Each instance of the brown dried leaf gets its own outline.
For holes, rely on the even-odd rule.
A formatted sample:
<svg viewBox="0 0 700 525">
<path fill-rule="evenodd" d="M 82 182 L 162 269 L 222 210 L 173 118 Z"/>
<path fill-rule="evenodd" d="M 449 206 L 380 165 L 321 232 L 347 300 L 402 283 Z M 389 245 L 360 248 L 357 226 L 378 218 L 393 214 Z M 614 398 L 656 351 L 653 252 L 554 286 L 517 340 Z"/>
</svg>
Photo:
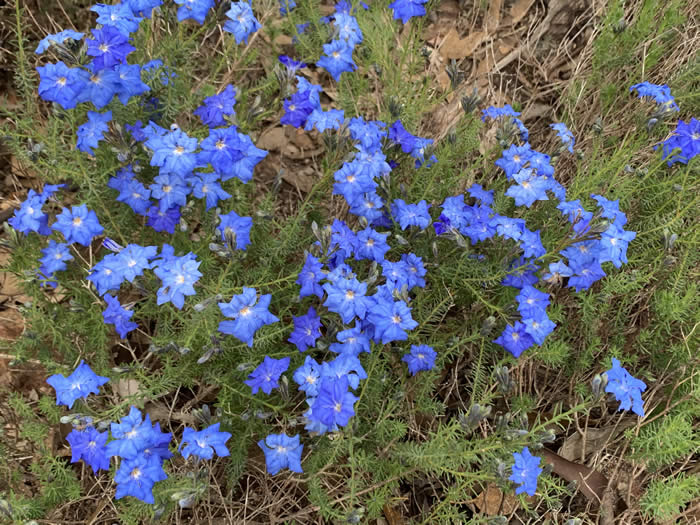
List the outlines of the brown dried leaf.
<svg viewBox="0 0 700 525">
<path fill-rule="evenodd" d="M 476 50 L 478 46 L 486 40 L 488 34 L 484 31 L 478 31 L 470 34 L 464 38 L 460 38 L 456 30 L 452 27 L 443 40 L 442 44 L 439 51 L 443 59 L 460 59 L 470 56 Z"/>
<path fill-rule="evenodd" d="M 535 2 L 535 0 L 518 0 L 511 6 L 509 14 L 512 20 L 511 22 L 514 26 L 516 24 L 524 17 Z"/>
<path fill-rule="evenodd" d="M 505 494 L 495 485 L 491 484 L 472 501 L 478 507 L 480 511 L 488 516 L 503 515 L 507 515 L 513 512 L 518 506 L 518 501 L 513 493 Z"/>
<path fill-rule="evenodd" d="M 582 458 L 584 440 L 584 436 L 577 432 L 567 437 L 558 452 L 560 456 L 570 461 L 585 461 L 588 456 L 592 453 L 600 450 L 609 439 L 613 439 L 628 428 L 636 424 L 632 421 L 623 421 L 619 425 L 602 428 L 587 428 L 585 435 L 585 448 L 586 458 Z"/>
<path fill-rule="evenodd" d="M 492 33 L 497 30 L 500 24 L 500 12 L 503 4 L 503 0 L 491 0 L 485 20 L 485 28 L 487 32 Z"/>
<path fill-rule="evenodd" d="M 114 391 L 122 398 L 125 399 L 130 396 L 134 396 L 140 392 L 140 382 L 134 379 L 121 378 L 117 382 L 113 384 Z"/>
<path fill-rule="evenodd" d="M 280 126 L 276 127 L 270 128 L 263 132 L 256 142 L 256 147 L 269 151 L 280 151 L 288 142 L 284 128 Z"/>
</svg>

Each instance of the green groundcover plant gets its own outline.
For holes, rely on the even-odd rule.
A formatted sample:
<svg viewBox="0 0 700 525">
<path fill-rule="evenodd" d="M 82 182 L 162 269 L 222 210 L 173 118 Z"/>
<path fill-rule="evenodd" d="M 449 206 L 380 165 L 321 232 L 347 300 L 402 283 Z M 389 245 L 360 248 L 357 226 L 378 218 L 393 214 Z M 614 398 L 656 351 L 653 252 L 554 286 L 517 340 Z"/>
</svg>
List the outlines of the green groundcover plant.
<svg viewBox="0 0 700 525">
<path fill-rule="evenodd" d="M 452 503 L 465 488 L 493 483 L 516 494 L 560 496 L 570 489 L 554 478 L 537 451 L 556 436 L 552 429 L 605 403 L 645 419 L 647 382 L 635 376 L 634 359 L 619 348 L 605 356 L 607 371 L 588 357 L 580 361 L 594 376 L 591 387 L 580 390 L 578 403 L 530 421 L 528 397 L 518 395 L 508 366 L 533 353 L 563 364 L 571 331 L 560 300 L 580 296 L 589 307 L 595 290 L 620 273 L 638 239 L 618 195 L 606 194 L 604 184 L 585 193 L 558 180 L 558 165 L 579 162 L 574 135 L 563 121 L 537 131 L 549 135 L 549 149 L 536 149 L 518 111 L 510 105 L 479 108 L 478 96 L 463 98 L 461 121 L 444 142 L 416 135 L 421 113 L 409 104 L 420 92 L 387 95 L 379 112 L 353 104 L 355 91 L 363 89 L 363 68 L 386 43 L 374 24 L 419 24 L 426 11 L 426 0 L 397 0 L 392 3 L 340 2 L 323 18 L 313 3 L 285 1 L 278 6 L 208 0 L 124 0 L 113 5 L 95 4 L 96 22 L 88 35 L 68 29 L 40 41 L 37 95 L 51 106 L 46 128 L 37 135 L 29 126 L 41 110 L 26 70 L 24 124 L 9 132 L 10 145 L 24 152 L 32 138 L 31 162 L 46 174 L 46 184 L 28 194 L 9 220 L 13 270 L 23 277 L 34 299 L 27 312 L 33 331 L 14 345 L 19 360 L 39 355 L 61 412 L 45 409 L 73 428 L 65 437 L 73 463 L 84 462 L 93 474 L 111 480 L 125 515 L 138 516 L 130 502 L 141 502 L 150 517 L 194 507 L 208 497 L 210 469 L 220 456 L 232 487 L 253 455 L 262 453 L 267 476 L 304 476 L 312 503 L 325 518 L 356 522 L 378 516 L 395 486 L 429 472 L 451 487 L 426 518 L 434 523 L 460 519 L 463 510 Z M 255 144 L 263 121 L 274 119 L 290 133 L 307 135 L 324 146 L 315 159 L 318 179 L 290 214 L 279 210 L 280 173 L 270 188 L 258 183 L 269 153 Z M 666 138 L 636 143 L 654 155 L 652 176 L 663 177 L 663 169 L 689 170 L 700 150 L 700 120 L 677 118 L 682 109 L 667 86 L 641 81 L 626 88 L 639 97 L 648 133 L 674 122 Z M 468 344 L 478 348 L 471 397 L 460 417 L 444 418 L 423 437 L 409 434 L 410 411 L 441 414 L 446 410 L 436 398 L 437 380 Z M 269 30 L 292 36 L 297 55 L 273 57 L 266 76 L 238 85 L 236 75 L 252 58 L 251 43 L 266 30 L 264 15 L 279 8 L 283 23 Z M 216 412 L 194 397 L 190 422 L 152 421 L 145 403 L 202 385 L 214 386 Z M 223 74 L 224 62 L 200 65 L 207 83 L 196 80 L 187 59 L 206 31 L 220 30 L 232 74 Z M 416 34 L 387 69 L 401 76 L 416 67 Z M 8 516 L 36 517 L 30 507 L 8 494 Z M 323 472 L 334 472 L 343 497 L 332 504 Z M 106 395 L 120 380 L 135 380 L 138 390 L 125 396 Z M 480 136 L 495 130 L 496 141 L 479 154 Z M 473 308 L 466 323 L 449 311 L 457 305 Z M 495 388 L 487 386 L 486 360 L 495 362 Z M 490 408 L 501 400 L 509 409 L 494 418 Z M 480 168 L 462 173 L 464 158 Z M 337 90 L 331 96 L 314 78 Z M 490 431 L 476 431 L 489 419 Z"/>
</svg>

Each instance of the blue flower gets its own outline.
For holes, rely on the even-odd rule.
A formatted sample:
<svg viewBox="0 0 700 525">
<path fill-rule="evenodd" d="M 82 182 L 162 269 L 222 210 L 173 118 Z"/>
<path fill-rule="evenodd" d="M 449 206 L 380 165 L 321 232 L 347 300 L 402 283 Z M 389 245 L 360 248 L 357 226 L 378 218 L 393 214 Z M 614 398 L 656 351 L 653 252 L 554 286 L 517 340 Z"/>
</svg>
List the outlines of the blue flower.
<svg viewBox="0 0 700 525">
<path fill-rule="evenodd" d="M 95 71 L 112 67 L 121 63 L 126 63 L 126 56 L 137 49 L 129 43 L 129 37 L 116 28 L 111 26 L 104 26 L 99 29 L 92 29 L 93 39 L 86 39 L 87 47 L 86 55 L 95 57 L 92 62 Z"/>
<path fill-rule="evenodd" d="M 131 8 L 132 12 L 136 15 L 143 16 L 147 18 L 151 18 L 151 13 L 153 9 L 163 4 L 163 0 L 125 0 L 125 3 Z"/>
<path fill-rule="evenodd" d="M 484 121 L 488 118 L 493 119 L 497 119 L 503 116 L 518 117 L 521 113 L 515 111 L 509 104 L 505 104 L 503 107 L 499 107 L 491 106 L 483 110 L 482 111 L 482 121 Z"/>
<path fill-rule="evenodd" d="M 270 313 L 268 309 L 271 299 L 271 294 L 262 295 L 258 302 L 256 289 L 244 287 L 242 293 L 233 297 L 229 303 L 218 303 L 221 312 L 227 317 L 232 317 L 233 321 L 221 321 L 218 328 L 220 332 L 232 335 L 252 348 L 254 333 L 263 326 L 280 321 L 277 317 Z"/>
<path fill-rule="evenodd" d="M 542 345 L 547 335 L 548 335 L 553 331 L 556 326 L 556 324 L 549 319 L 544 310 L 535 311 L 535 316 L 523 318 L 523 323 L 525 326 L 525 330 L 538 345 Z"/>
<path fill-rule="evenodd" d="M 597 202 L 598 206 L 601 210 L 601 217 L 608 218 L 614 221 L 615 225 L 621 228 L 627 223 L 627 219 L 626 214 L 619 209 L 619 200 L 612 201 L 600 195 L 591 194 L 591 197 Z"/>
<path fill-rule="evenodd" d="M 89 426 L 82 431 L 74 429 L 65 437 L 71 448 L 71 463 L 75 463 L 82 460 L 92 468 L 93 473 L 97 474 L 98 470 L 109 470 L 110 466 L 110 462 L 109 457 L 106 452 L 106 442 L 109 436 L 108 432 L 99 433 L 93 426 Z"/>
<path fill-rule="evenodd" d="M 424 288 L 426 283 L 424 278 L 427 272 L 423 265 L 421 257 L 411 253 L 401 255 L 401 261 L 405 263 L 408 267 L 408 272 L 406 278 L 409 290 L 415 287 L 419 287 Z"/>
<path fill-rule="evenodd" d="M 338 130 L 344 121 L 344 110 L 332 109 L 325 111 L 315 107 L 306 120 L 305 129 L 310 132 L 314 127 L 321 133 L 329 129 Z"/>
<path fill-rule="evenodd" d="M 524 285 L 529 284 L 533 285 L 538 282 L 539 279 L 535 273 L 539 268 L 538 266 L 524 257 L 520 257 L 512 262 L 509 266 L 508 272 L 502 283 L 503 285 L 510 286 L 517 288 L 522 288 Z"/>
<path fill-rule="evenodd" d="M 181 176 L 173 173 L 164 173 L 155 177 L 153 182 L 149 187 L 151 192 L 151 196 L 159 200 L 159 207 L 160 211 L 164 212 L 174 207 L 186 206 L 187 196 L 190 192 L 190 190 Z"/>
<path fill-rule="evenodd" d="M 636 90 L 639 98 L 650 97 L 660 106 L 667 108 L 674 111 L 679 111 L 680 109 L 675 102 L 675 98 L 671 95 L 670 88 L 666 85 L 657 85 L 645 81 L 631 86 L 630 91 Z"/>
<path fill-rule="evenodd" d="M 86 397 L 91 393 L 99 394 L 99 388 L 110 380 L 109 378 L 98 376 L 92 371 L 90 367 L 81 360 L 77 368 L 67 377 L 57 374 L 50 376 L 46 382 L 56 390 L 57 405 L 64 405 L 71 409 L 77 399 Z"/>
<path fill-rule="evenodd" d="M 293 0 L 279 0 L 280 6 L 280 14 L 284 16 L 285 15 L 287 15 L 290 11 L 296 7 L 296 2 Z"/>
<path fill-rule="evenodd" d="M 289 71 L 294 73 L 298 71 L 299 69 L 306 68 L 307 64 L 301 61 L 297 61 L 286 55 L 279 55 L 278 58 L 279 62 L 283 64 L 287 69 Z"/>
<path fill-rule="evenodd" d="M 162 283 L 162 287 L 157 291 L 157 304 L 161 305 L 167 302 L 171 302 L 176 308 L 181 309 L 184 305 L 184 300 L 185 296 L 196 295 L 194 285 L 203 274 L 197 270 L 201 262 L 196 260 L 196 256 L 190 252 L 184 256 L 178 257 L 174 257 L 168 261 L 158 260 L 154 272 L 160 279 Z"/>
<path fill-rule="evenodd" d="M 389 4 L 389 8 L 393 10 L 393 19 L 400 19 L 404 24 L 407 23 L 410 18 L 424 16 L 426 12 L 424 5 L 429 0 L 395 0 L 393 3 Z"/>
<path fill-rule="evenodd" d="M 339 314 L 344 324 L 348 324 L 356 317 L 360 319 L 364 319 L 367 311 L 372 305 L 372 300 L 365 296 L 367 289 L 367 284 L 359 281 L 355 278 L 341 278 L 331 283 L 325 283 L 322 288 L 327 292 L 327 297 L 323 305 L 327 307 L 329 311 Z"/>
<path fill-rule="evenodd" d="M 377 299 L 367 315 L 367 319 L 374 327 L 374 341 L 381 341 L 383 345 L 393 341 L 407 340 L 408 336 L 405 330 L 411 330 L 418 326 L 418 323 L 412 319 L 411 310 L 404 301 L 398 301 L 381 299 Z"/>
<path fill-rule="evenodd" d="M 494 191 L 492 190 L 488 191 L 483 189 L 483 188 L 480 184 L 474 183 L 467 191 L 471 197 L 477 199 L 480 203 L 488 206 L 492 204 L 494 199 L 493 197 Z"/>
<path fill-rule="evenodd" d="M 626 254 L 628 245 L 636 236 L 636 232 L 625 231 L 615 223 L 609 225 L 607 229 L 602 234 L 600 242 L 600 246 L 601 250 L 599 254 L 599 262 L 611 261 L 616 268 L 620 268 L 623 263 L 627 263 L 627 258 Z"/>
<path fill-rule="evenodd" d="M 101 113 L 89 111 L 87 113 L 88 121 L 77 128 L 77 149 L 94 156 L 93 148 L 97 148 L 99 142 L 104 138 L 103 133 L 109 130 L 108 124 L 112 118 L 112 112 L 108 111 Z"/>
<path fill-rule="evenodd" d="M 124 339 L 128 333 L 139 326 L 135 323 L 130 321 L 130 319 L 133 315 L 133 310 L 127 310 L 123 308 L 118 299 L 108 294 L 104 294 L 104 298 L 108 305 L 107 309 L 103 313 L 104 322 L 110 324 L 114 324 L 115 328 L 121 339 Z"/>
<path fill-rule="evenodd" d="M 671 136 L 662 143 L 663 149 L 663 159 L 667 159 L 667 165 L 670 166 L 677 162 L 687 164 L 689 160 L 700 154 L 700 121 L 692 117 L 688 123 L 684 121 L 680 120 L 677 125 Z M 672 153 L 679 148 L 680 152 Z"/>
<path fill-rule="evenodd" d="M 8 222 L 14 229 L 26 235 L 33 231 L 43 235 L 51 235 L 51 230 L 48 226 L 48 216 L 41 210 L 48 197 L 41 194 L 37 194 L 34 190 L 30 189 L 26 198 L 15 212 Z"/>
<path fill-rule="evenodd" d="M 612 393 L 620 403 L 619 410 L 631 410 L 636 414 L 641 417 L 645 415 L 641 393 L 646 390 L 646 384 L 642 381 L 630 375 L 628 371 L 623 367 L 621 367 L 619 360 L 612 357 L 612 368 L 606 372 L 608 380 L 605 390 L 608 393 Z"/>
<path fill-rule="evenodd" d="M 354 390 L 358 388 L 360 381 L 367 378 L 367 374 L 360 361 L 357 357 L 348 353 L 342 353 L 329 362 L 323 362 L 321 365 L 321 378 L 333 378 L 337 380 L 346 379 L 350 388 Z"/>
<path fill-rule="evenodd" d="M 121 86 L 121 80 L 118 73 L 114 69 L 109 68 L 98 70 L 92 64 L 88 64 L 88 68 L 91 73 L 85 72 L 87 79 L 78 96 L 77 102 L 92 102 L 97 109 L 100 109 L 107 105 L 118 92 Z"/>
<path fill-rule="evenodd" d="M 138 276 L 143 275 L 143 271 L 152 267 L 150 260 L 155 258 L 157 254 L 157 248 L 154 246 L 143 247 L 136 244 L 130 244 L 119 251 L 117 258 L 122 267 L 121 273 L 123 278 L 131 282 Z"/>
<path fill-rule="evenodd" d="M 511 145 L 507 150 L 502 151 L 502 157 L 497 160 L 495 164 L 504 170 L 508 179 L 512 179 L 513 175 L 521 170 L 529 160 L 533 153 L 528 143 L 527 145 L 521 146 Z"/>
<path fill-rule="evenodd" d="M 435 361 L 437 354 L 432 347 L 425 345 L 412 345 L 409 353 L 405 354 L 402 359 L 402 361 L 407 363 L 409 371 L 414 376 L 420 371 L 425 371 L 432 370 L 435 365 Z"/>
<path fill-rule="evenodd" d="M 187 177 L 197 165 L 197 156 L 195 152 L 198 143 L 197 139 L 189 137 L 179 128 L 169 132 L 162 136 L 153 136 L 144 144 L 154 152 L 150 162 L 150 166 L 157 166 L 161 168 L 161 174 L 167 174 L 171 173 L 183 177 Z"/>
<path fill-rule="evenodd" d="M 394 143 L 399 145 L 404 153 L 410 153 L 415 147 L 417 137 L 413 135 L 405 129 L 401 121 L 397 120 L 388 128 L 388 138 Z"/>
<path fill-rule="evenodd" d="M 606 276 L 606 274 L 602 268 L 600 262 L 593 258 L 583 258 L 579 259 L 569 259 L 569 266 L 574 274 L 569 277 L 568 286 L 575 288 L 576 292 L 589 289 L 592 284 Z"/>
<path fill-rule="evenodd" d="M 515 493 L 520 494 L 524 492 L 531 496 L 535 496 L 538 476 L 542 473 L 543 469 L 539 467 L 541 461 L 540 457 L 532 455 L 527 447 L 524 447 L 520 453 L 514 451 L 513 456 L 515 463 L 512 469 L 512 473 L 508 480 L 521 484 L 516 489 Z"/>
<path fill-rule="evenodd" d="M 317 396 L 320 384 L 321 370 L 320 365 L 311 357 L 307 355 L 303 365 L 296 369 L 293 375 L 293 379 L 299 386 L 299 390 L 303 391 L 309 398 Z"/>
<path fill-rule="evenodd" d="M 322 326 L 320 316 L 318 316 L 314 308 L 310 307 L 306 315 L 293 318 L 294 329 L 291 334 L 288 342 L 293 343 L 301 353 L 310 348 L 316 347 L 316 340 L 322 335 L 320 330 Z"/>
<path fill-rule="evenodd" d="M 563 145 L 567 148 L 570 153 L 574 153 L 573 147 L 575 143 L 574 135 L 568 130 L 567 126 L 563 123 L 556 123 L 549 126 L 555 130 Z"/>
<path fill-rule="evenodd" d="M 55 34 L 48 35 L 40 41 L 35 51 L 35 54 L 43 54 L 53 43 L 60 44 L 69 39 L 76 41 L 81 40 L 85 34 L 68 29 Z"/>
<path fill-rule="evenodd" d="M 290 99 L 285 99 L 283 103 L 285 113 L 280 119 L 280 123 L 284 125 L 290 125 L 296 128 L 301 128 L 305 126 L 308 118 L 314 110 L 320 108 L 311 100 L 309 91 L 298 91 L 292 95 Z"/>
<path fill-rule="evenodd" d="M 75 107 L 79 101 L 78 98 L 82 93 L 88 82 L 90 76 L 88 72 L 79 68 L 69 68 L 64 62 L 58 62 L 55 64 L 50 63 L 36 68 L 40 76 L 40 82 L 38 88 L 38 92 L 41 98 L 47 101 L 55 102 L 65 109 L 71 109 Z"/>
<path fill-rule="evenodd" d="M 192 182 L 192 192 L 193 196 L 200 199 L 204 198 L 206 205 L 206 211 L 208 211 L 219 203 L 220 200 L 228 199 L 232 196 L 222 188 L 219 182 L 219 175 L 215 173 L 198 173 Z"/>
<path fill-rule="evenodd" d="M 548 180 L 535 174 L 532 169 L 527 168 L 519 171 L 513 174 L 513 178 L 518 184 L 510 186 L 504 194 L 514 198 L 516 206 L 525 206 L 529 208 L 536 201 L 549 200 L 546 191 L 549 186 Z"/>
<path fill-rule="evenodd" d="M 343 12 L 336 9 L 333 24 L 337 30 L 339 39 L 346 41 L 351 46 L 355 46 L 362 42 L 363 38 L 362 32 L 358 24 L 356 19 L 347 12 Z"/>
<path fill-rule="evenodd" d="M 142 18 L 135 16 L 128 4 L 118 3 L 114 5 L 99 4 L 92 6 L 90 10 L 98 14 L 96 23 L 106 26 L 113 26 L 126 36 L 138 30 Z"/>
<path fill-rule="evenodd" d="M 109 290 L 117 290 L 125 279 L 123 271 L 123 263 L 115 253 L 108 254 L 90 270 L 90 273 L 86 279 L 92 282 L 95 286 L 100 296 Z"/>
<path fill-rule="evenodd" d="M 226 125 L 226 121 L 225 116 L 235 116 L 236 90 L 233 85 L 228 84 L 222 92 L 205 98 L 202 105 L 195 110 L 193 114 L 199 117 L 203 123 L 211 128 Z"/>
<path fill-rule="evenodd" d="M 355 414 L 354 404 L 360 399 L 347 389 L 349 386 L 347 378 L 323 377 L 318 395 L 312 405 L 312 418 L 329 427 L 336 425 L 343 427 L 347 425 L 351 417 Z"/>
<path fill-rule="evenodd" d="M 126 496 L 132 496 L 146 503 L 154 504 L 155 502 L 152 492 L 152 488 L 157 481 L 161 481 L 167 478 L 167 476 L 159 462 L 150 461 L 143 456 L 137 456 L 133 458 L 122 460 L 120 467 L 114 476 L 114 480 L 117 485 L 116 490 L 115 499 L 120 499 Z"/>
<path fill-rule="evenodd" d="M 325 276 L 323 272 L 323 264 L 314 256 L 307 251 L 304 264 L 295 283 L 301 285 L 299 296 L 301 298 L 312 295 L 322 298 L 323 294 L 323 289 L 320 283 Z"/>
<path fill-rule="evenodd" d="M 331 43 L 323 45 L 324 54 L 316 63 L 317 66 L 325 69 L 333 78 L 337 83 L 340 77 L 343 72 L 351 72 L 357 69 L 352 57 L 353 48 L 344 40 L 333 40 Z"/>
<path fill-rule="evenodd" d="M 528 258 L 537 258 L 546 254 L 546 250 L 542 244 L 540 236 L 540 230 L 532 231 L 526 228 L 525 227 L 519 241 L 519 244 L 523 251 L 524 256 Z"/>
<path fill-rule="evenodd" d="M 550 263 L 548 268 L 549 272 L 543 276 L 543 280 L 550 282 L 556 282 L 560 281 L 563 277 L 569 277 L 573 275 L 573 271 L 562 261 L 558 261 L 554 263 Z"/>
<path fill-rule="evenodd" d="M 523 317 L 524 318 L 534 317 L 545 310 L 549 303 L 549 294 L 542 292 L 530 285 L 525 285 L 516 297 L 518 304 L 518 310 Z"/>
<path fill-rule="evenodd" d="M 533 345 L 534 341 L 531 335 L 526 332 L 526 326 L 518 320 L 512 325 L 507 325 L 502 334 L 495 340 L 493 342 L 498 344 L 510 352 L 515 358 L 519 357 L 522 353 Z"/>
<path fill-rule="evenodd" d="M 236 163 L 244 157 L 242 151 L 247 147 L 241 140 L 242 135 L 237 132 L 236 126 L 230 126 L 226 128 L 210 129 L 209 135 L 200 144 L 201 150 L 198 155 L 198 159 L 201 164 L 210 164 L 218 174 L 222 176 L 223 180 L 227 180 L 235 175 L 234 167 Z"/>
<path fill-rule="evenodd" d="M 265 457 L 266 467 L 269 474 L 274 475 L 284 468 L 289 468 L 292 472 L 302 473 L 301 458 L 303 446 L 300 442 L 300 437 L 297 435 L 290 437 L 285 434 L 270 434 L 263 440 L 258 441 L 258 445 L 264 453 Z"/>
<path fill-rule="evenodd" d="M 184 428 L 183 437 L 180 446 L 182 450 L 182 455 L 186 460 L 190 455 L 194 455 L 202 459 L 212 459 L 215 451 L 219 457 L 230 456 L 229 451 L 225 445 L 226 441 L 231 438 L 231 434 L 227 432 L 223 432 L 219 431 L 220 423 L 216 423 L 201 431 L 197 431 L 188 427 Z M 183 448 L 182 448 L 185 443 L 189 444 Z"/>
<path fill-rule="evenodd" d="M 200 25 L 204 23 L 206 17 L 210 9 L 214 7 L 214 0 L 174 0 L 176 4 L 181 5 L 178 9 L 178 21 L 181 22 L 188 19 L 192 19 L 198 22 Z"/>
<path fill-rule="evenodd" d="M 383 261 L 385 253 L 391 248 L 386 241 L 389 233 L 379 233 L 370 227 L 368 227 L 357 233 L 357 245 L 355 251 L 355 258 L 358 260 L 366 259 L 379 262 Z"/>
<path fill-rule="evenodd" d="M 130 65 L 128 64 L 118 64 L 114 70 L 117 75 L 117 81 L 115 87 L 115 92 L 122 104 L 125 106 L 132 97 L 144 94 L 150 91 L 150 87 L 141 80 L 141 67 L 137 64 Z"/>
<path fill-rule="evenodd" d="M 254 14 L 251 5 L 243 0 L 232 4 L 230 9 L 226 12 L 226 16 L 230 19 L 226 21 L 223 27 L 224 30 L 233 34 L 238 45 L 242 42 L 248 43 L 248 37 L 253 33 L 259 30 L 261 26 Z"/>
<path fill-rule="evenodd" d="M 235 249 L 240 250 L 245 250 L 250 243 L 250 232 L 253 222 L 251 217 L 239 217 L 234 210 L 224 215 L 219 215 L 221 221 L 216 229 L 220 232 L 222 241 L 226 241 L 226 230 L 229 229 L 233 234 L 235 241 Z"/>
<path fill-rule="evenodd" d="M 419 202 L 414 204 L 408 204 L 401 199 L 395 199 L 391 206 L 392 213 L 394 217 L 399 223 L 403 231 L 412 226 L 417 226 L 421 231 L 428 227 L 431 221 L 430 215 L 428 211 L 430 207 L 424 199 Z"/>
<path fill-rule="evenodd" d="M 147 210 L 147 225 L 151 227 L 158 232 L 167 232 L 171 234 L 175 232 L 175 227 L 179 222 L 181 214 L 180 213 L 180 207 L 176 206 L 161 212 L 159 205 L 155 205 Z"/>
<path fill-rule="evenodd" d="M 100 234 L 104 231 L 94 211 L 88 209 L 86 205 L 84 204 L 78 206 L 72 206 L 71 210 L 64 208 L 62 212 L 56 217 L 57 221 L 53 224 L 52 229 L 61 232 L 69 245 L 75 242 L 87 247 L 95 236 Z"/>
<path fill-rule="evenodd" d="M 290 362 L 290 358 L 286 357 L 278 360 L 265 356 L 263 361 L 248 377 L 244 383 L 251 387 L 252 394 L 256 394 L 261 389 L 266 394 L 270 394 L 272 390 L 279 387 L 278 381 L 281 375 L 288 369 Z"/>
<path fill-rule="evenodd" d="M 353 139 L 359 141 L 358 149 L 364 152 L 364 156 L 358 156 L 358 159 L 365 161 L 369 168 L 373 164 L 381 165 L 381 161 L 385 158 L 380 152 L 382 139 L 388 134 L 384 131 L 385 123 L 378 121 L 366 121 L 361 117 L 355 117 L 349 120 L 348 129 Z M 372 173 L 373 177 L 377 177 L 380 173 Z"/>
<path fill-rule="evenodd" d="M 69 246 L 64 243 L 58 243 L 51 238 L 47 247 L 41 250 L 41 251 L 44 256 L 38 260 L 41 263 L 40 270 L 43 274 L 49 276 L 58 271 L 63 271 L 67 268 L 66 261 L 70 261 L 74 259 L 69 250 Z"/>
<path fill-rule="evenodd" d="M 142 452 L 156 440 L 155 432 L 150 420 L 148 413 L 144 419 L 140 410 L 132 405 L 127 416 L 122 417 L 119 423 L 111 423 L 110 428 L 112 436 L 114 439 L 107 444 L 107 454 L 110 456 L 119 456 L 123 458 L 134 458 L 138 456 L 142 456 Z"/>
<path fill-rule="evenodd" d="M 349 204 L 363 198 L 364 194 L 373 193 L 378 185 L 373 179 L 371 173 L 364 169 L 363 165 L 357 158 L 352 161 L 344 163 L 342 167 L 334 173 L 335 182 L 333 188 L 333 195 L 343 195 Z"/>
</svg>

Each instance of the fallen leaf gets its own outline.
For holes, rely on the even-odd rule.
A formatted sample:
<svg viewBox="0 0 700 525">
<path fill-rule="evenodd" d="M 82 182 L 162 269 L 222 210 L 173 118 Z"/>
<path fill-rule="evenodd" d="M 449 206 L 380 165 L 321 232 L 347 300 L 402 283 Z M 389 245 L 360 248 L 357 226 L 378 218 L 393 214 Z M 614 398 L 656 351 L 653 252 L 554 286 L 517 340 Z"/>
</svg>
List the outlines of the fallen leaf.
<svg viewBox="0 0 700 525">
<path fill-rule="evenodd" d="M 514 25 L 518 23 L 527 13 L 531 7 L 535 2 L 535 0 L 517 0 L 511 7 L 509 12 L 511 19 L 511 23 Z"/>
<path fill-rule="evenodd" d="M 403 525 L 405 522 L 400 512 L 395 508 L 388 504 L 383 505 L 383 512 L 389 525 Z"/>
<path fill-rule="evenodd" d="M 553 465 L 553 471 L 568 482 L 576 481 L 581 492 L 593 503 L 599 503 L 602 499 L 606 488 L 608 484 L 608 479 L 600 473 L 584 465 L 570 461 L 545 448 L 540 453 L 545 461 Z"/>
<path fill-rule="evenodd" d="M 7 309 L 0 312 L 0 340 L 15 340 L 19 338 L 23 332 L 25 323 L 22 315 L 16 309 Z"/>
<path fill-rule="evenodd" d="M 489 6 L 486 16 L 485 21 L 485 28 L 487 32 L 491 33 L 495 31 L 499 26 L 500 22 L 500 12 L 503 4 L 503 0 L 491 0 Z"/>
<path fill-rule="evenodd" d="M 263 132 L 256 142 L 257 147 L 267 151 L 280 151 L 288 142 L 284 128 L 280 126 L 267 129 L 269 130 Z"/>
<path fill-rule="evenodd" d="M 609 439 L 613 439 L 628 428 L 636 424 L 630 420 L 626 420 L 617 425 L 601 428 L 590 428 L 585 431 L 585 448 L 586 458 L 581 457 L 584 450 L 584 435 L 577 432 L 567 437 L 558 452 L 560 456 L 570 461 L 585 461 L 590 454 L 601 449 Z"/>
<path fill-rule="evenodd" d="M 479 45 L 485 41 L 487 37 L 487 33 L 483 31 L 478 31 L 470 34 L 464 38 L 460 38 L 456 30 L 453 27 L 444 38 L 439 51 L 443 59 L 460 59 L 470 56 L 476 50 Z"/>
<path fill-rule="evenodd" d="M 140 382 L 134 379 L 121 378 L 117 382 L 113 384 L 113 388 L 118 395 L 124 399 L 130 396 L 134 396 L 140 392 Z"/>
<path fill-rule="evenodd" d="M 513 512 L 518 506 L 518 501 L 513 493 L 505 494 L 495 484 L 490 484 L 472 501 L 479 509 L 480 511 L 488 516 L 507 515 Z"/>
<path fill-rule="evenodd" d="M 527 122 L 536 118 L 545 116 L 551 112 L 553 108 L 549 105 L 537 103 L 534 103 L 529 105 L 524 109 L 520 118 L 523 122 Z"/>
</svg>

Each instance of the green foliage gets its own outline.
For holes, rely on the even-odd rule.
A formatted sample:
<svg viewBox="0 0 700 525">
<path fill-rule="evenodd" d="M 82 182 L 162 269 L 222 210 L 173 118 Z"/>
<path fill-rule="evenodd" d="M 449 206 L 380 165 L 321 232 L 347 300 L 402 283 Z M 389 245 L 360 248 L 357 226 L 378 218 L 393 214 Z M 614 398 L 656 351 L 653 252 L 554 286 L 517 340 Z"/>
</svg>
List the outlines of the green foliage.
<svg viewBox="0 0 700 525">
<path fill-rule="evenodd" d="M 644 427 L 637 437 L 629 436 L 632 452 L 630 457 L 645 464 L 652 471 L 656 471 L 672 464 L 677 460 L 691 455 L 700 449 L 700 435 L 693 428 L 692 420 L 683 414 L 676 415 L 667 417 Z"/>
<path fill-rule="evenodd" d="M 700 495 L 700 478 L 696 475 L 688 475 L 683 473 L 673 477 L 656 479 L 652 481 L 640 501 L 640 506 L 646 517 L 658 520 L 670 520 L 682 512 L 685 506 L 697 500 Z"/>
</svg>

